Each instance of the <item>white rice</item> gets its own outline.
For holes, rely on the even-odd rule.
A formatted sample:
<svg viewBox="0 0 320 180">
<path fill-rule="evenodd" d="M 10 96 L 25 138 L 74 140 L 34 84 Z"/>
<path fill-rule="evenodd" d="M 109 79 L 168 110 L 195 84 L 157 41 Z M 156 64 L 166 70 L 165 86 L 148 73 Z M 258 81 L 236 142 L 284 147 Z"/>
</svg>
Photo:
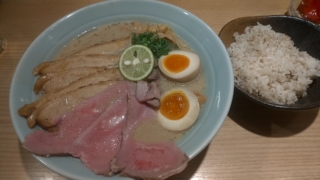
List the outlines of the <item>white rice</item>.
<svg viewBox="0 0 320 180">
<path fill-rule="evenodd" d="M 320 61 L 312 57 L 304 51 L 300 52 L 294 45 L 289 36 L 273 31 L 270 25 L 265 26 L 258 23 L 258 25 L 246 28 L 244 34 L 234 33 L 235 42 L 231 44 L 228 50 L 233 66 L 235 79 L 235 83 L 239 88 L 248 92 L 268 102 L 278 104 L 294 104 L 299 98 L 307 95 L 306 90 L 312 82 L 312 79 L 320 75 Z"/>
</svg>

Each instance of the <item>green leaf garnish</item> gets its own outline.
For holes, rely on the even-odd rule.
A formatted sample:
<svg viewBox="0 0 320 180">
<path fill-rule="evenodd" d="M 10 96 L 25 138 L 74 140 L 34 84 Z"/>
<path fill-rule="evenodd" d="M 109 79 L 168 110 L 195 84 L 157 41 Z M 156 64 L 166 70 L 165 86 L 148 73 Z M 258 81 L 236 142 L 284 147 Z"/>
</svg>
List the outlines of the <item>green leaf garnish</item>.
<svg viewBox="0 0 320 180">
<path fill-rule="evenodd" d="M 163 55 L 166 55 L 172 50 L 177 48 L 177 46 L 170 41 L 164 38 L 160 38 L 156 33 L 149 32 L 145 32 L 138 35 L 134 34 L 133 33 L 132 41 L 132 45 L 136 45 L 137 44 L 145 46 L 149 48 L 153 53 L 153 54 L 157 60 L 158 59 Z"/>
</svg>

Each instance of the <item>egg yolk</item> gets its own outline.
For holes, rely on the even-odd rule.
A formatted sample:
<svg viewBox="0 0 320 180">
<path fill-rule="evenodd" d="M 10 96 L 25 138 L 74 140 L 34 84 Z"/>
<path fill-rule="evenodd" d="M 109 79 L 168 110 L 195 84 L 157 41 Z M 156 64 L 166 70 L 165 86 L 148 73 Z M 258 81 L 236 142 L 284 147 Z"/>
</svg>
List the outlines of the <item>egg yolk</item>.
<svg viewBox="0 0 320 180">
<path fill-rule="evenodd" d="M 178 73 L 184 70 L 189 66 L 190 62 L 189 58 L 187 56 L 179 54 L 169 54 L 163 61 L 163 66 L 169 71 L 173 73 Z"/>
<path fill-rule="evenodd" d="M 162 115 L 171 120 L 176 120 L 180 119 L 186 115 L 189 110 L 189 101 L 185 94 L 181 91 L 175 91 L 177 92 L 173 92 L 165 96 L 161 99 L 161 104 L 160 109 L 159 109 Z"/>
</svg>

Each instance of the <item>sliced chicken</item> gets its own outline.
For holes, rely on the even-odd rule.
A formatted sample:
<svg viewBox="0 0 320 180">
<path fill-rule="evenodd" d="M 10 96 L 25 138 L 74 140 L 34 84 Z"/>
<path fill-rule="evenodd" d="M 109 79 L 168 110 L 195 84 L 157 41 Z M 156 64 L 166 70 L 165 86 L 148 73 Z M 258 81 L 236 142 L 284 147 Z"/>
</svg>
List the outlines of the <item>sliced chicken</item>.
<svg viewBox="0 0 320 180">
<path fill-rule="evenodd" d="M 79 68 L 75 68 L 57 73 L 50 73 L 40 76 L 34 86 L 34 92 L 38 93 L 39 92 L 43 89 L 45 93 L 50 92 L 52 92 L 62 88 L 79 79 L 93 73 L 105 70 L 105 68 L 103 67 L 81 67 Z"/>
<path fill-rule="evenodd" d="M 139 34 L 145 32 L 151 32 L 155 33 L 164 32 L 168 29 L 168 26 L 163 24 L 149 24 L 138 22 L 129 22 L 131 23 L 126 23 L 122 26 L 127 29 L 133 33 L 135 33 Z"/>
<path fill-rule="evenodd" d="M 116 55 L 104 55 L 96 54 L 98 55 L 93 54 L 95 55 L 75 55 L 65 59 L 61 59 L 53 61 L 44 62 L 39 65 L 34 69 L 33 74 L 36 75 L 40 74 L 42 75 L 50 73 L 55 73 L 60 72 L 74 68 L 85 67 L 98 67 L 113 68 L 118 66 L 118 64 L 120 56 Z"/>
<path fill-rule="evenodd" d="M 79 56 L 88 55 L 120 55 L 125 49 L 131 45 L 131 38 L 132 37 L 128 36 L 127 37 L 109 42 L 104 43 L 92 46 L 82 50 L 78 51 L 72 55 L 69 56 L 65 58 L 56 59 L 51 61 L 44 62 L 35 67 L 33 73 L 35 75 L 41 74 L 41 69 L 43 69 L 46 67 L 59 61 L 65 61 L 69 59 L 73 59 L 77 57 L 75 56 L 81 55 Z"/>
<path fill-rule="evenodd" d="M 18 110 L 19 115 L 26 117 L 30 116 L 34 110 L 40 107 L 41 105 L 57 98 L 64 94 L 77 89 L 91 84 L 95 84 L 100 82 L 113 81 L 122 80 L 123 78 L 118 69 L 110 69 L 103 71 L 94 73 L 87 76 L 71 83 L 71 84 L 55 92 L 50 94 L 44 95 L 40 98 L 32 103 L 26 104 Z"/>
<path fill-rule="evenodd" d="M 53 79 L 44 84 L 43 89 L 43 91 L 47 94 L 53 93 L 59 90 L 69 86 L 69 85 L 75 87 L 75 86 L 80 87 L 84 85 L 93 84 L 100 81 L 114 80 L 118 80 L 122 79 L 122 76 L 118 69 L 114 68 L 110 69 L 108 69 L 104 71 L 96 72 L 92 72 L 94 73 L 83 71 L 83 74 L 88 74 L 85 76 L 80 77 L 82 78 L 76 78 L 79 76 L 72 76 L 71 74 L 67 74 L 64 80 L 63 76 L 59 79 Z"/>
<path fill-rule="evenodd" d="M 60 95 L 84 86 L 90 85 L 91 84 L 95 84 L 101 82 L 112 81 L 116 81 L 123 80 L 123 77 L 120 72 L 117 68 L 111 68 L 113 69 L 108 69 L 104 71 L 96 72 L 88 75 L 73 82 L 72 82 L 67 86 L 62 88 L 55 92 L 53 93 L 59 95 Z M 51 93 L 51 90 L 46 91 L 50 93 Z"/>
<path fill-rule="evenodd" d="M 82 87 L 64 94 L 52 100 L 42 104 L 39 108 L 35 109 L 32 113 L 27 119 L 29 127 L 33 127 L 36 123 L 45 129 L 55 126 L 58 120 L 57 118 L 64 113 L 69 111 L 73 109 L 73 107 L 81 103 L 85 100 L 106 89 L 118 81 L 108 81 L 106 82 L 102 82 Z"/>
<path fill-rule="evenodd" d="M 34 85 L 34 88 L 33 89 L 35 93 L 41 92 L 40 91 L 42 88 L 43 84 L 44 84 L 51 79 L 57 76 L 60 73 L 48 73 L 50 74 L 43 75 L 39 77 Z"/>
<path fill-rule="evenodd" d="M 83 50 L 76 52 L 75 54 L 79 55 L 98 54 L 102 54 L 117 55 L 121 54 L 125 49 L 131 45 L 131 37 L 127 37 L 127 38 L 122 39 L 109 42 L 92 46 Z"/>
<path fill-rule="evenodd" d="M 148 29 L 148 25 L 144 23 L 134 22 L 129 22 L 131 23 L 127 23 L 123 24 L 123 28 L 127 29 L 128 30 L 132 33 L 137 33 L 139 34 L 147 31 Z"/>
</svg>

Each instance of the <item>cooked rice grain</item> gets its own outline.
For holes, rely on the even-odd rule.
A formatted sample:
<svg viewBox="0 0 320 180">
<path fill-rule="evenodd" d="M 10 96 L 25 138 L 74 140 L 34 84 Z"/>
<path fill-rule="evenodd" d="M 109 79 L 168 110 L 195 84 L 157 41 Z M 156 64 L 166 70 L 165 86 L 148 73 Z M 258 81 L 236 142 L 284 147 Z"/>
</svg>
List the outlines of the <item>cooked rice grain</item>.
<svg viewBox="0 0 320 180">
<path fill-rule="evenodd" d="M 228 50 L 233 66 L 236 86 L 268 102 L 278 104 L 294 104 L 299 98 L 307 95 L 306 90 L 316 76 L 320 76 L 320 61 L 312 57 L 304 51 L 300 52 L 294 45 L 293 41 L 286 35 L 274 32 L 269 24 L 265 26 L 258 23 L 258 25 L 246 28 L 244 34 L 234 33 L 235 42 L 231 44 Z"/>
</svg>

